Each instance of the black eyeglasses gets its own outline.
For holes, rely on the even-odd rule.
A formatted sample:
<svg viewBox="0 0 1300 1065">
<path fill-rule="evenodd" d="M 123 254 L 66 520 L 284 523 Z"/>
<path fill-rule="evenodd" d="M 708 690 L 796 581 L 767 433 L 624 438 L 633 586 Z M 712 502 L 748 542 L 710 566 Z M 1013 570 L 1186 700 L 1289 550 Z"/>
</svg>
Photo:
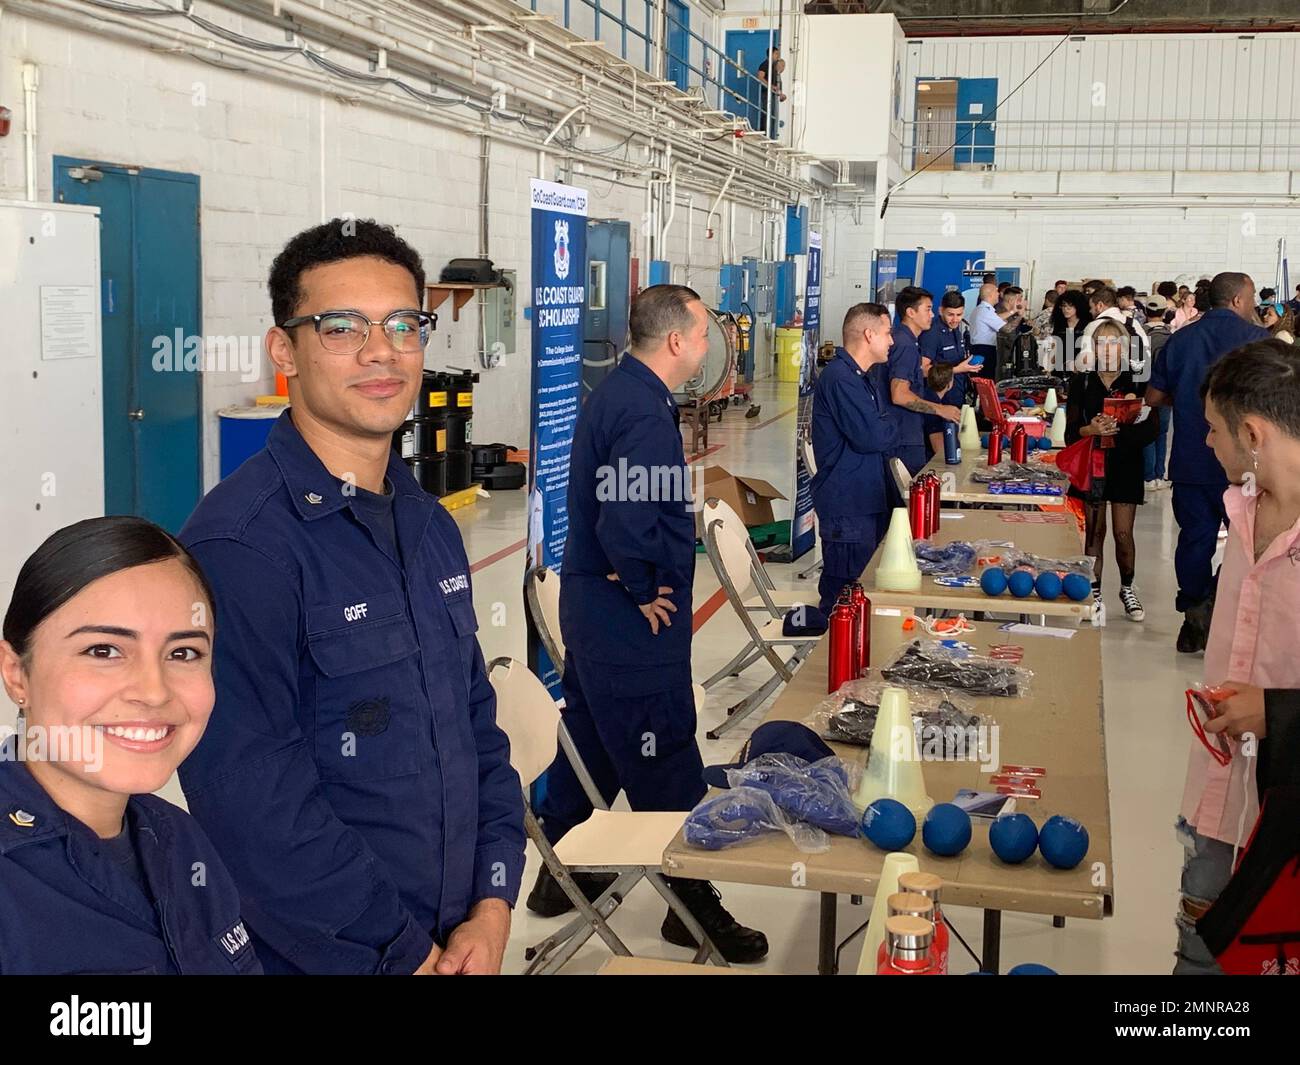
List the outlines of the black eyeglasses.
<svg viewBox="0 0 1300 1065">
<path fill-rule="evenodd" d="M 281 328 L 288 329 L 311 322 L 325 350 L 340 354 L 353 354 L 361 350 L 368 341 L 371 326 L 380 325 L 393 348 L 400 353 L 411 353 L 422 351 L 426 347 L 437 320 L 436 314 L 415 310 L 395 310 L 378 323 L 355 310 L 334 310 L 317 314 L 294 317 L 282 323 Z"/>
</svg>

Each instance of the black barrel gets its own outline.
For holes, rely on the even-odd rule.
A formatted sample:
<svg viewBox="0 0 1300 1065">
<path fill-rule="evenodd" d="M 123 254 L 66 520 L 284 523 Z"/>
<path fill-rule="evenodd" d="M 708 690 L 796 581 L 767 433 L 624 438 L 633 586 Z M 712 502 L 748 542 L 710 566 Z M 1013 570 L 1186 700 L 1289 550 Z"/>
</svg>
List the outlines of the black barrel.
<svg viewBox="0 0 1300 1065">
<path fill-rule="evenodd" d="M 425 370 L 423 374 L 422 387 L 416 404 L 418 417 L 433 417 L 445 415 L 451 399 L 450 388 L 450 375 L 442 372 Z"/>
<path fill-rule="evenodd" d="M 418 456 L 435 456 L 442 455 L 446 449 L 445 415 L 440 418 L 426 418 L 418 417 L 407 421 L 393 433 L 393 447 L 405 461 Z"/>
<path fill-rule="evenodd" d="M 446 455 L 419 455 L 407 460 L 413 476 L 423 489 L 431 495 L 439 497 L 447 493 L 447 476 L 448 468 Z"/>
<path fill-rule="evenodd" d="M 468 488 L 471 483 L 472 453 L 467 449 L 449 449 L 446 454 L 446 486 L 448 493 Z"/>
<path fill-rule="evenodd" d="M 447 447 L 449 452 L 469 449 L 472 438 L 473 387 L 479 380 L 479 374 L 468 370 L 457 370 L 445 374 L 448 386 L 447 428 L 448 432 Z"/>
</svg>

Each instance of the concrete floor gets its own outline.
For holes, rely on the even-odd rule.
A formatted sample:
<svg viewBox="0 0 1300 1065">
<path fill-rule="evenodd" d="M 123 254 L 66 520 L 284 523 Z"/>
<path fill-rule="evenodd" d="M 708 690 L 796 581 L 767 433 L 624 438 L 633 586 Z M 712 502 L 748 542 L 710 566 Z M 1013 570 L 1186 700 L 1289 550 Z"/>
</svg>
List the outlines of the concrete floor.
<svg viewBox="0 0 1300 1065">
<path fill-rule="evenodd" d="M 1137 518 L 1137 587 L 1147 611 L 1144 624 L 1127 622 L 1118 601 L 1118 578 L 1112 555 L 1106 560 L 1104 590 L 1111 622 L 1103 629 L 1103 663 L 1114 860 L 1115 915 L 1104 921 L 1070 920 L 1064 929 L 1054 929 L 1049 917 L 1003 915 L 1002 965 L 1035 960 L 1067 973 L 1167 973 L 1173 965 L 1173 916 L 1182 856 L 1172 828 L 1180 799 L 1189 738 L 1181 692 L 1200 676 L 1201 658 L 1176 655 L 1173 644 L 1182 617 L 1174 612 L 1173 549 L 1177 532 L 1167 490 L 1153 494 Z M 524 492 L 503 493 L 456 512 L 474 568 L 474 590 L 484 656 L 524 655 L 522 583 L 526 521 Z M 793 475 L 795 385 L 759 381 L 754 394 L 762 415 L 747 422 L 738 409 L 710 431 L 713 450 L 703 461 L 766 479 L 788 493 Z M 726 905 L 740 921 L 767 933 L 771 948 L 768 959 L 754 970 L 808 974 L 816 969 L 818 896 L 806 891 L 720 885 Z M 662 942 L 657 931 L 666 910 L 652 887 L 639 885 L 619 910 L 612 925 L 635 954 L 688 960 L 689 952 Z M 725 707 L 753 689 L 759 670 L 721 683 L 712 689 L 698 729 L 706 763 L 727 761 L 762 717 L 761 711 L 718 742 L 705 739 L 705 732 L 723 721 Z M 724 603 L 696 632 L 693 657 L 694 675 L 701 680 L 725 663 L 743 641 L 743 630 Z M 505 966 L 511 972 L 524 968 L 523 950 L 560 927 L 562 919 L 542 920 L 528 913 L 520 897 Z M 981 932 L 980 911 L 952 906 L 945 911 L 963 937 L 978 951 Z M 609 953 L 594 937 L 566 967 L 565 972 L 592 973 Z M 701 554 L 694 588 L 696 611 L 719 589 L 711 567 Z M 779 586 L 814 591 L 815 579 L 799 583 L 794 575 L 808 564 L 807 558 L 794 566 L 769 566 Z M 838 915 L 841 938 L 867 918 L 867 907 L 853 907 L 844 898 Z M 954 941 L 952 972 L 977 968 Z M 845 949 L 842 968 L 855 971 L 860 950 L 856 942 Z M 531 846 L 523 894 L 530 890 L 539 862 Z M 789 517 L 789 504 L 778 503 L 777 517 Z"/>
</svg>

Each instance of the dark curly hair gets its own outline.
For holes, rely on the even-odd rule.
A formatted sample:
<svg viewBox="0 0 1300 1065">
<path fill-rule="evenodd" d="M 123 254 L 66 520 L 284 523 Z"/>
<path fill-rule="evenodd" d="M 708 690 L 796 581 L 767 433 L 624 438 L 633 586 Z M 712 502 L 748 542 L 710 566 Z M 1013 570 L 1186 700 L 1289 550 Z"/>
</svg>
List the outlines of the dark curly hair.
<svg viewBox="0 0 1300 1065">
<path fill-rule="evenodd" d="M 358 257 L 371 256 L 381 258 L 411 272 L 421 304 L 425 282 L 425 273 L 420 254 L 390 227 L 369 219 L 335 218 L 327 222 L 299 233 L 288 242 L 273 262 L 268 281 L 274 322 L 279 325 L 293 316 L 302 298 L 301 275 L 311 267 Z"/>
</svg>

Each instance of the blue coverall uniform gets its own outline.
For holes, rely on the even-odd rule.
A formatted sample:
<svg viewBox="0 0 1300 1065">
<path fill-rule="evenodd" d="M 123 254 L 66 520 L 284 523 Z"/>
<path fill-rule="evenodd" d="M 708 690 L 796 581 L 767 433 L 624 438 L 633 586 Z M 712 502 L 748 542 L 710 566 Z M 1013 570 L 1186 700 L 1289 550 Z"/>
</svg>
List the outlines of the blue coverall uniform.
<svg viewBox="0 0 1300 1065">
<path fill-rule="evenodd" d="M 873 373 L 862 371 L 847 352 L 840 348 L 818 377 L 815 389 L 810 427 L 817 472 L 810 485 L 822 541 L 823 572 L 818 584 L 821 610 L 829 611 L 844 584 L 859 579 L 883 535 L 898 497 L 887 464 L 898 444 L 898 409 L 889 401 L 885 383 Z"/>
<path fill-rule="evenodd" d="M 690 810 L 704 797 L 703 764 L 695 737 L 696 717 L 691 671 L 692 591 L 695 563 L 695 526 L 677 408 L 668 386 L 639 360 L 629 354 L 589 396 L 578 417 L 570 462 L 567 539 L 561 574 L 560 623 L 566 650 L 562 684 L 565 701 L 563 719 L 582 759 L 608 803 L 623 789 L 633 810 Z M 537 809 L 545 834 L 553 844 L 593 810 L 564 754 L 560 754 L 547 772 L 545 794 Z M 660 587 L 671 588 L 672 622 L 654 634 L 638 606 L 654 602 Z"/>
<path fill-rule="evenodd" d="M 205 736 L 179 772 L 190 810 L 207 831 L 236 880 L 259 958 L 269 973 L 412 973 L 483 898 L 516 899 L 524 862 L 522 789 L 509 761 L 508 740 L 495 721 L 495 701 L 477 639 L 468 560 L 455 522 L 393 452 L 386 471 L 391 509 L 386 523 L 357 488 L 333 477 L 303 440 L 287 411 L 272 428 L 267 445 L 204 497 L 181 533 L 215 592 L 215 708 Z"/>
<path fill-rule="evenodd" d="M 900 323 L 893 327 L 893 343 L 884 375 L 887 381 L 900 380 L 907 382 L 916 398 L 920 399 L 925 382 L 921 366 L 922 353 L 917 338 L 908 327 Z M 894 454 L 902 460 L 911 475 L 917 474 L 927 461 L 925 446 L 924 415 L 892 403 L 893 412 L 898 424 L 898 442 Z"/>
<path fill-rule="evenodd" d="M 1172 504 L 1179 531 L 1174 560 L 1178 587 L 1176 609 L 1182 613 L 1208 599 L 1214 591 L 1213 559 L 1220 525 L 1228 521 L 1222 497 L 1228 486 L 1227 476 L 1205 439 L 1209 429 L 1199 391 L 1212 366 L 1226 353 L 1249 342 L 1268 338 L 1267 330 L 1248 322 L 1228 308 L 1219 307 L 1171 335 L 1155 359 L 1149 386 L 1169 395 L 1173 403 L 1172 421 L 1174 433 L 1168 472 L 1172 485 Z"/>
<path fill-rule="evenodd" d="M 207 836 L 191 815 L 152 794 L 128 799 L 121 837 L 105 840 L 55 803 L 16 756 L 16 740 L 11 737 L 0 751 L 0 974 L 160 974 L 257 975 L 262 971 L 243 918 L 236 886 Z"/>
</svg>

